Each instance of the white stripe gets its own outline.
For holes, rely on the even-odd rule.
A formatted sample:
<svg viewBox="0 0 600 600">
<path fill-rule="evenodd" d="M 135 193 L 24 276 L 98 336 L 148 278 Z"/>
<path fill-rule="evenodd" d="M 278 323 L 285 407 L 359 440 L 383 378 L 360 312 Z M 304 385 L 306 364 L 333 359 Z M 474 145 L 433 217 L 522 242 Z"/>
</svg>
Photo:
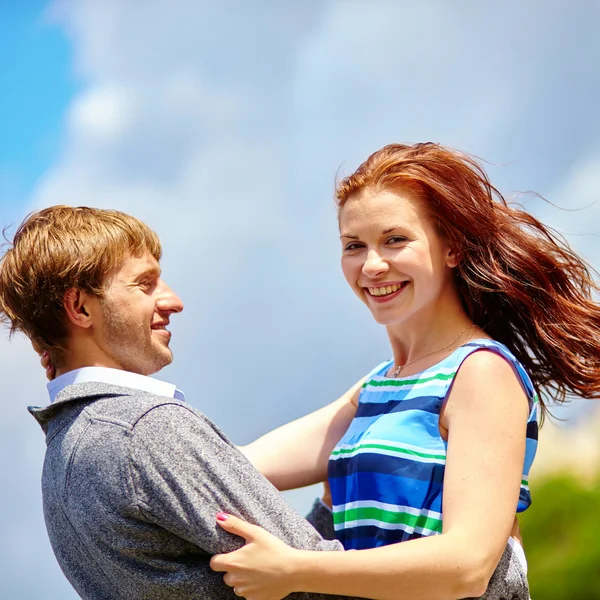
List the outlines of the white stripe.
<svg viewBox="0 0 600 600">
<path fill-rule="evenodd" d="M 402 380 L 410 381 L 414 380 L 416 377 L 417 379 L 424 378 L 422 379 L 434 377 L 438 375 L 451 375 L 457 371 L 456 365 L 452 367 L 445 367 L 433 370 L 429 372 L 425 375 L 421 373 L 410 376 L 394 378 L 394 380 L 404 381 Z M 369 378 L 368 381 L 385 381 L 391 379 L 383 375 L 376 375 Z"/>
<path fill-rule="evenodd" d="M 335 531 L 345 530 L 361 526 L 374 526 L 380 529 L 391 530 L 401 530 L 410 533 L 415 532 L 427 536 L 439 534 L 439 532 L 426 528 L 418 527 L 412 527 L 402 523 L 389 523 L 371 519 L 366 519 L 362 520 L 350 521 L 340 524 L 334 525 Z"/>
<path fill-rule="evenodd" d="M 407 444 L 370 439 L 364 443 L 373 444 L 381 444 L 400 449 L 422 453 L 429 455 L 424 457 L 412 454 L 406 456 L 415 461 L 424 463 L 445 464 L 445 453 L 443 449 L 437 451 Z M 354 457 L 359 454 L 368 453 L 384 456 L 398 456 L 403 454 L 393 450 L 365 447 L 360 444 L 341 444 L 336 447 L 336 450 L 342 450 L 349 451 L 342 454 L 331 455 L 330 460 L 334 460 Z M 435 458 L 432 454 L 443 454 L 444 458 Z"/>
<path fill-rule="evenodd" d="M 336 449 L 351 450 L 356 447 L 359 447 L 361 443 L 378 444 L 411 451 L 429 454 L 437 454 L 439 451 L 403 442 L 374 438 L 370 438 L 363 440 L 357 444 L 339 444 Z M 523 474 L 522 479 L 527 478 Z M 443 453 L 444 449 L 439 452 Z"/>
<path fill-rule="evenodd" d="M 428 457 L 424 457 L 416 455 L 408 455 L 396 452 L 397 451 L 392 450 L 365 448 L 360 447 L 349 453 L 339 454 L 330 457 L 331 461 L 342 459 L 352 458 L 361 454 L 373 454 L 378 456 L 405 457 L 414 462 L 419 462 L 427 464 L 436 464 L 445 465 L 445 459 L 439 459 Z"/>
<path fill-rule="evenodd" d="M 368 378 L 365 389 L 371 387 L 379 390 L 388 388 L 397 389 L 409 389 L 413 386 L 434 385 L 447 385 L 452 379 L 446 379 L 440 380 L 435 378 L 440 375 L 445 376 L 451 376 L 455 374 L 457 370 L 456 366 L 437 370 L 426 374 L 420 374 L 416 375 L 391 379 L 384 376 L 375 376 Z M 386 382 L 388 381 L 411 382 L 417 381 L 414 383 L 406 383 L 406 385 L 390 384 L 389 386 L 371 385 L 371 382 Z"/>
<path fill-rule="evenodd" d="M 452 380 L 433 380 L 431 381 L 425 381 L 412 384 L 407 384 L 406 386 L 396 385 L 380 385 L 376 386 L 368 384 L 364 389 L 364 391 L 373 393 L 382 392 L 392 392 L 407 391 L 412 393 L 416 390 L 421 390 L 424 386 L 429 386 L 434 390 L 441 389 L 445 389 Z M 391 399 L 361 397 L 361 403 L 382 403 L 387 402 Z"/>
</svg>

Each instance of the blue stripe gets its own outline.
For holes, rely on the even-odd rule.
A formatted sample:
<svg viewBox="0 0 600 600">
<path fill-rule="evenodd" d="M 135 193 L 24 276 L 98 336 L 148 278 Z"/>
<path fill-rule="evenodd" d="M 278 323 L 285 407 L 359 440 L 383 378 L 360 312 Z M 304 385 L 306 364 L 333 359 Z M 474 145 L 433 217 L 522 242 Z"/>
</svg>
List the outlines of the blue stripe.
<svg viewBox="0 0 600 600">
<path fill-rule="evenodd" d="M 347 550 L 352 549 L 366 549 L 383 546 L 388 544 L 401 542 L 422 537 L 420 533 L 410 533 L 400 530 L 384 530 L 374 526 L 361 526 L 348 529 L 337 531 L 337 536 Z"/>
<path fill-rule="evenodd" d="M 355 445 L 362 441 L 379 440 L 398 440 L 398 431 L 402 432 L 402 443 L 424 449 L 441 455 L 446 453 L 446 444 L 441 438 L 439 431 L 439 414 L 435 414 L 417 410 L 411 410 L 389 415 L 382 415 L 378 417 L 371 417 L 355 418 L 344 436 L 338 445 Z"/>
<path fill-rule="evenodd" d="M 531 421 L 527 423 L 526 435 L 528 439 L 534 440 L 538 441 L 538 432 L 539 430 L 537 421 Z"/>
<path fill-rule="evenodd" d="M 537 440 L 526 439 L 526 446 L 524 466 L 523 473 L 528 474 L 534 460 L 538 444 Z"/>
<path fill-rule="evenodd" d="M 437 481 L 422 480 L 391 475 L 384 475 L 377 473 L 359 473 L 360 480 L 355 477 L 332 477 L 331 472 L 329 476 L 332 495 L 335 505 L 342 505 L 349 501 L 371 501 L 422 508 L 442 513 L 443 465 L 435 474 Z"/>
<path fill-rule="evenodd" d="M 360 402 L 356 414 L 356 418 L 367 417 L 372 417 L 411 410 L 417 410 L 434 414 L 439 415 L 443 401 L 443 398 L 432 396 L 420 397 L 408 399 L 393 399 L 383 403 L 378 403 Z"/>
<path fill-rule="evenodd" d="M 443 482 L 445 464 L 417 462 L 409 458 L 386 456 L 369 452 L 365 452 L 353 457 L 347 458 L 340 458 L 330 462 L 329 477 L 335 478 L 344 476 L 351 477 L 357 474 L 362 478 L 368 475 L 378 475 L 383 474 L 430 482 L 435 485 Z M 395 485 L 400 485 L 397 480 Z"/>
<path fill-rule="evenodd" d="M 384 403 L 391 400 L 404 400 L 428 396 L 443 397 L 447 391 L 448 383 L 454 377 L 455 373 L 443 373 L 448 378 L 440 379 L 436 377 L 442 374 L 436 373 L 434 378 L 434 374 L 429 374 L 421 376 L 415 376 L 409 385 L 405 380 L 400 386 L 395 380 L 389 380 L 386 378 L 379 378 L 373 381 L 366 387 L 362 389 L 359 398 L 359 403 Z"/>
<path fill-rule="evenodd" d="M 517 509 L 517 513 L 523 512 L 530 506 L 532 502 L 530 492 L 521 487 L 520 491 L 518 504 Z"/>
</svg>

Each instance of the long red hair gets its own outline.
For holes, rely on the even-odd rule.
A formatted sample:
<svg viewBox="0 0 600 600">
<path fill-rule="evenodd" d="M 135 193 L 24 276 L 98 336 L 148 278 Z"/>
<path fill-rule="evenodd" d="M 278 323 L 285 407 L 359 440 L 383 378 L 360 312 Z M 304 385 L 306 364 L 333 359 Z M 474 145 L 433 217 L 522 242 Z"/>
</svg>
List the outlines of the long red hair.
<svg viewBox="0 0 600 600">
<path fill-rule="evenodd" d="M 600 397 L 600 305 L 592 298 L 600 289 L 592 275 L 593 271 L 570 247 L 560 235 L 520 208 L 511 206 L 489 180 L 482 166 L 469 156 L 434 143 L 421 143 L 413 145 L 391 144 L 375 152 L 353 173 L 338 184 L 336 192 L 337 206 L 340 211 L 348 198 L 366 188 L 391 190 L 408 187 L 417 193 L 439 226 L 441 232 L 461 257 L 456 273 L 456 283 L 465 307 L 473 322 L 496 340 L 506 345 L 527 369 L 534 383 L 544 413 L 547 399 L 562 403 L 568 393 L 587 398 Z"/>
</svg>

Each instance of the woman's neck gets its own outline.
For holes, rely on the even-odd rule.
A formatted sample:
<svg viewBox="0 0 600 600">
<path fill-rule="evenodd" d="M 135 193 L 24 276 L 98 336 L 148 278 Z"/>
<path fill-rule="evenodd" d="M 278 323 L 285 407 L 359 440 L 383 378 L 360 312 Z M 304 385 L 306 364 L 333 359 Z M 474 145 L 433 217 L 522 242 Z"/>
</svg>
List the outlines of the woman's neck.
<svg viewBox="0 0 600 600">
<path fill-rule="evenodd" d="M 411 319 L 395 325 L 391 325 L 387 327 L 396 367 L 406 364 L 406 375 L 418 372 L 438 362 L 447 356 L 457 347 L 476 337 L 485 337 L 485 333 L 473 324 L 461 304 L 451 306 L 447 303 L 423 314 L 415 315 Z"/>
</svg>

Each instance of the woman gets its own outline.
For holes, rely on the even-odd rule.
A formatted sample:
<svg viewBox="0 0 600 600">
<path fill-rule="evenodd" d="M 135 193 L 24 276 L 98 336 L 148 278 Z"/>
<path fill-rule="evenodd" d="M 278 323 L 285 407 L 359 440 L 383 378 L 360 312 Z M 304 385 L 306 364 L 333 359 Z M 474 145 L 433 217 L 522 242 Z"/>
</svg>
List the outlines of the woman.
<svg viewBox="0 0 600 600">
<path fill-rule="evenodd" d="M 329 473 L 336 535 L 350 552 L 310 553 L 289 548 L 267 533 L 230 515 L 217 516 L 222 528 L 245 537 L 248 544 L 237 552 L 212 558 L 211 567 L 226 572 L 225 582 L 249 600 L 278 599 L 297 591 L 386 599 L 447 599 L 483 595 L 508 542 L 526 566 L 520 545 L 516 513 L 527 509 L 531 501 L 526 481 L 537 444 L 538 411 L 544 412 L 547 401 L 563 402 L 566 392 L 589 398 L 600 396 L 600 307 L 591 298 L 599 289 L 585 264 L 562 241 L 532 216 L 507 204 L 478 164 L 468 156 L 430 143 L 413 145 L 384 146 L 338 185 L 337 196 L 343 271 L 350 286 L 379 323 L 386 326 L 394 358 L 381 364 L 334 404 L 268 434 L 244 450 L 250 459 L 280 490 L 319 482 Z"/>
</svg>

